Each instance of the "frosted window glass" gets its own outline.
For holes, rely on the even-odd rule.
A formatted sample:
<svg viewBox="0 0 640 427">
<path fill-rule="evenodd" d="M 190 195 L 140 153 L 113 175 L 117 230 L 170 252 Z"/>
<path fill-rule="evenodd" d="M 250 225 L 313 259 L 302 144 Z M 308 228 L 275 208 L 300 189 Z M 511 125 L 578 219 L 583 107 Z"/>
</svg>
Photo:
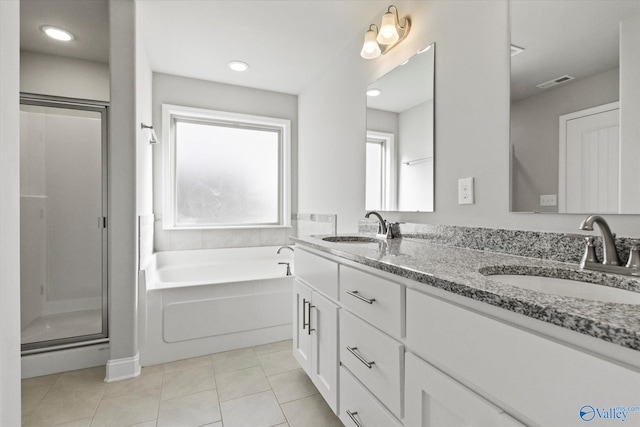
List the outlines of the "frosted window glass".
<svg viewBox="0 0 640 427">
<path fill-rule="evenodd" d="M 224 125 L 208 123 L 195 123 L 177 120 L 175 128 L 176 134 L 175 162 L 176 178 L 176 224 L 181 226 L 216 225 L 278 224 L 279 219 L 279 158 L 280 134 L 278 130 L 229 127 Z"/>
</svg>

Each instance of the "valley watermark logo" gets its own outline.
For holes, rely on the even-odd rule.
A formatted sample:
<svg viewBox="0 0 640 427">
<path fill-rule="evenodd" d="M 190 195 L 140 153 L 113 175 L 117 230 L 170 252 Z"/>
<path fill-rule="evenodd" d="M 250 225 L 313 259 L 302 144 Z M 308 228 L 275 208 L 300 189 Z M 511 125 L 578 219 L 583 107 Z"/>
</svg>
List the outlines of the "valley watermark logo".
<svg viewBox="0 0 640 427">
<path fill-rule="evenodd" d="M 625 422 L 629 416 L 635 413 L 640 414 L 640 406 L 618 406 L 606 408 L 596 407 L 589 405 L 583 405 L 579 411 L 579 415 L 582 420 L 586 422 L 592 421 L 596 419 L 601 420 L 605 420 Z"/>
</svg>

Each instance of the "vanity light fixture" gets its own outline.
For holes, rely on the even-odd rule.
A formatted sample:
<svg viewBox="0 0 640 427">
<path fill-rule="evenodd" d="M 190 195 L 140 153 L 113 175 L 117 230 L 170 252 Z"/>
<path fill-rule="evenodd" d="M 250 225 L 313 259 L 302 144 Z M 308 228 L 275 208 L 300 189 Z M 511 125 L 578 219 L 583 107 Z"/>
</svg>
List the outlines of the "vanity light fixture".
<svg viewBox="0 0 640 427">
<path fill-rule="evenodd" d="M 246 63 L 241 61 L 233 60 L 235 61 L 231 61 L 228 63 L 228 67 L 233 70 L 239 72 L 246 71 L 249 67 L 250 66 Z"/>
<path fill-rule="evenodd" d="M 145 123 L 141 123 L 141 128 L 143 132 L 148 140 L 150 144 L 155 144 L 159 143 L 159 141 L 155 132 L 153 128 L 153 126 L 144 124 Z"/>
<path fill-rule="evenodd" d="M 365 33 L 365 37 L 363 47 L 361 51 L 361 56 L 366 59 L 372 59 L 376 58 L 381 54 L 381 50 L 376 38 L 378 30 L 376 24 L 371 24 L 368 31 Z M 375 30 L 371 28 L 375 26 Z"/>
<path fill-rule="evenodd" d="M 366 59 L 372 59 L 377 58 L 380 54 L 384 54 L 402 41 L 408 35 L 411 25 L 409 17 L 403 18 L 404 25 L 400 26 L 397 7 L 393 5 L 390 5 L 387 12 L 383 16 L 380 29 L 374 24 L 371 24 L 365 35 L 363 47 L 361 52 L 361 56 Z"/>
<path fill-rule="evenodd" d="M 40 27 L 41 31 L 51 38 L 56 40 L 63 41 L 67 42 L 75 39 L 75 36 L 70 32 L 66 30 L 61 28 L 48 25 L 44 25 Z"/>
<path fill-rule="evenodd" d="M 380 89 L 376 88 L 369 88 L 371 89 L 367 89 L 366 94 L 367 96 L 374 97 L 379 96 L 382 92 Z"/>
</svg>

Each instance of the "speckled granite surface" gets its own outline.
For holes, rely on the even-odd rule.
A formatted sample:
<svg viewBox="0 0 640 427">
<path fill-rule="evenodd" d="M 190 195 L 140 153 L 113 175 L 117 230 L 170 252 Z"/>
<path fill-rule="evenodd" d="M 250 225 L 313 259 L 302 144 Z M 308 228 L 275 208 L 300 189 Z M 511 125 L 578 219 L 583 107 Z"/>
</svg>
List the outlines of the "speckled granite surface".
<svg viewBox="0 0 640 427">
<path fill-rule="evenodd" d="M 405 238 L 419 239 L 438 244 L 521 256 L 567 262 L 579 263 L 584 252 L 585 242 L 580 236 L 595 235 L 596 251 L 597 255 L 602 259 L 602 240 L 599 236 L 599 232 L 590 233 L 581 231 L 576 229 L 576 233 L 569 236 L 563 233 L 542 232 L 474 227 L 409 223 L 393 224 L 394 236 Z M 616 241 L 617 250 L 621 260 L 627 260 L 630 246 L 630 238 L 618 237 Z M 358 228 L 360 233 L 373 234 L 377 231 L 378 223 L 375 219 L 361 219 Z"/>
<path fill-rule="evenodd" d="M 605 283 L 609 286 L 640 292 L 640 282 L 623 276 L 579 271 L 577 264 L 563 263 L 546 259 L 532 258 L 502 254 L 482 250 L 466 249 L 432 243 L 428 240 L 406 238 L 362 244 L 327 242 L 318 237 L 309 236 L 294 239 L 297 244 L 306 246 L 431 286 L 588 335 L 635 350 L 640 350 L 640 305 L 608 303 L 552 295 L 519 288 L 501 283 L 491 278 L 491 274 L 499 273 L 548 275 L 597 283 Z"/>
</svg>

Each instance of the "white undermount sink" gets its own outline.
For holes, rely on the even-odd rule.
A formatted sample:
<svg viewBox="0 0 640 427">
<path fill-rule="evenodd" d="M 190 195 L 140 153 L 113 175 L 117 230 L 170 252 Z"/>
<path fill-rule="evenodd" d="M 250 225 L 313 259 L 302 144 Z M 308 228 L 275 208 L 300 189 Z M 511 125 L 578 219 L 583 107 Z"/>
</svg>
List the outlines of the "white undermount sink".
<svg viewBox="0 0 640 427">
<path fill-rule="evenodd" d="M 561 296 L 577 298 L 610 303 L 635 304 L 640 304 L 640 293 L 618 288 L 574 280 L 528 275 L 497 274 L 488 276 L 490 279 L 509 285 L 538 292 Z"/>
</svg>

